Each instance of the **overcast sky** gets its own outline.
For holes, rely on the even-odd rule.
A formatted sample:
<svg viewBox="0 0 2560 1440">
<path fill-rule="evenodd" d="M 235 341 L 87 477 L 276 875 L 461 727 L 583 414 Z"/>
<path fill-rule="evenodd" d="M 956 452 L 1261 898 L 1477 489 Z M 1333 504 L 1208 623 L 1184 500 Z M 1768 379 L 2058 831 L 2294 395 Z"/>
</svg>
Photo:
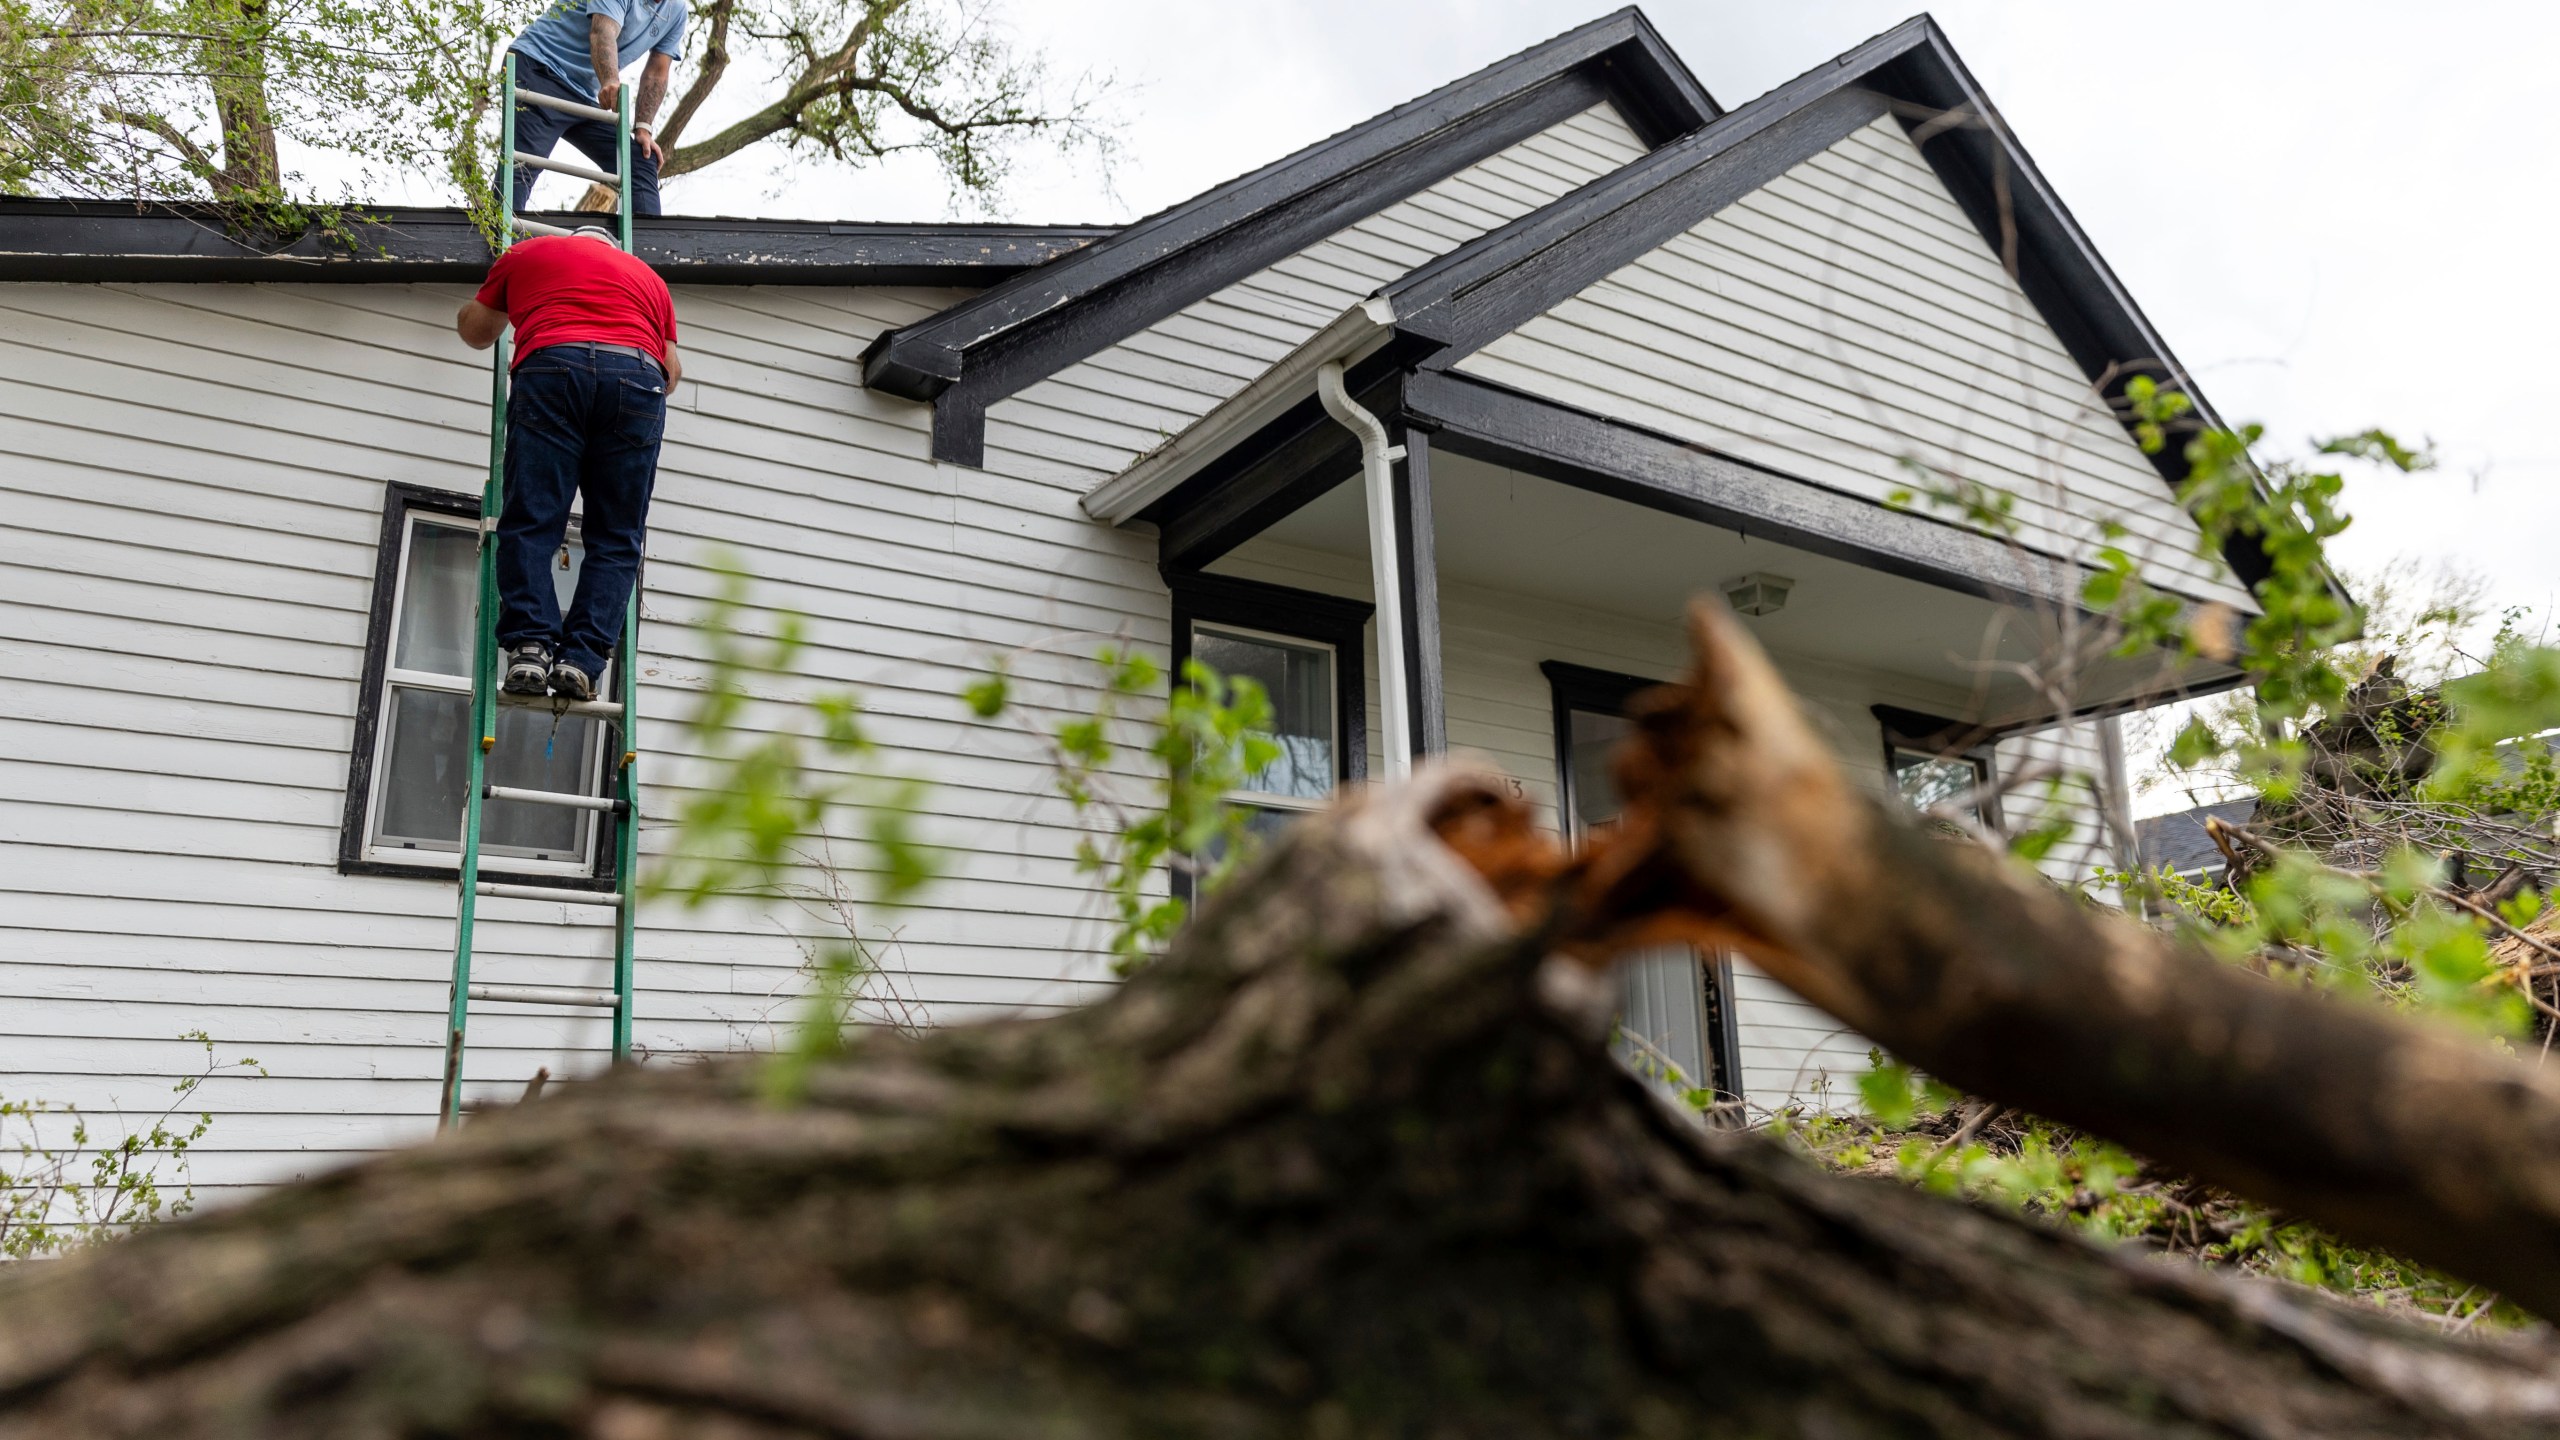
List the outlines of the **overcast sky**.
<svg viewBox="0 0 2560 1440">
<path fill-rule="evenodd" d="M 2352 569 L 2408 554 L 2485 571 L 2500 602 L 2548 608 L 2560 583 L 2560 437 L 2553 430 L 2544 347 L 2560 327 L 2560 114 L 2546 64 L 2560 49 L 2560 4 L 2458 0 L 2400 3 L 2157 0 L 2141 5 L 2018 0 L 1946 0 L 1934 13 L 2098 246 L 2227 418 L 2264 420 L 2278 445 L 2376 423 L 2438 441 L 2446 468 L 2421 479 L 2359 478 L 2350 493 L 2359 522 L 2339 550 Z M 1108 183 L 1091 163 L 1029 162 L 1005 196 L 1003 217 L 1039 221 L 1119 221 L 1159 209 L 1604 11 L 1537 0 L 1276 0 L 1236 6 L 1186 0 L 1003 0 L 1001 22 L 1067 79 L 1088 72 L 1113 76 L 1123 149 Z M 1915 13 L 1875 0 L 1656 0 L 1646 11 L 1722 104 L 1737 105 Z M 856 172 L 743 158 L 670 186 L 669 209 L 697 213 L 929 220 L 952 214 L 937 173 L 923 163 Z"/>
</svg>

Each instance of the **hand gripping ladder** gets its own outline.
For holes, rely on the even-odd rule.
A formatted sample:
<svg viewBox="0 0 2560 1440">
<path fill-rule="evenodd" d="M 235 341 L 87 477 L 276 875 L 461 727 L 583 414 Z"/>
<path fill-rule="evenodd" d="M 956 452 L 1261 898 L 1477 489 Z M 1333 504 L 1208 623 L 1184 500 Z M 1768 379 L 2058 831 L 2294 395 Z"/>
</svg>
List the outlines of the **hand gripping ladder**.
<svg viewBox="0 0 2560 1440">
<path fill-rule="evenodd" d="M 481 504 L 471 717 L 477 743 L 470 747 L 463 818 L 457 918 L 439 1128 L 458 1123 L 466 1031 L 472 1000 L 556 1005 L 612 1012 L 612 1056 L 625 1059 L 631 1049 L 637 848 L 636 641 L 639 607 L 636 585 L 610 669 L 616 699 L 580 703 L 503 695 L 498 689 L 496 526 L 502 513 L 511 346 L 503 334 L 494 350 L 490 462 Z M 502 244 L 522 235 L 564 235 L 572 232 L 513 213 L 513 165 L 528 165 L 618 187 L 620 194 L 617 234 L 626 253 L 633 243 L 632 192 L 618 177 L 629 173 L 632 138 L 631 88 L 622 87 L 615 112 L 517 88 L 517 56 L 505 58 L 501 132 L 499 184 L 507 225 Z M 592 906 L 611 913 L 615 928 L 613 987 L 610 991 L 568 987 L 477 983 L 470 977 L 477 903 L 481 896 Z M 613 891 L 486 882 L 480 878 L 484 804 L 490 800 L 558 806 L 611 816 L 615 865 Z M 486 779 L 487 758 L 495 746 L 500 702 L 602 720 L 609 726 L 611 766 L 604 796 L 492 786 Z M 617 126 L 617 173 L 516 151 L 514 117 L 518 100 Z"/>
</svg>

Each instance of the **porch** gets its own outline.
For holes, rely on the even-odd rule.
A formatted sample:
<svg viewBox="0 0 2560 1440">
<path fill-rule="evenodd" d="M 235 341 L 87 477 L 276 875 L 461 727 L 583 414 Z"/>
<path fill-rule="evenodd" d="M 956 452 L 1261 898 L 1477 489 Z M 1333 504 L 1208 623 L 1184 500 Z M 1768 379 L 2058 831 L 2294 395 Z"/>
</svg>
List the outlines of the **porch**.
<svg viewBox="0 0 2560 1440">
<path fill-rule="evenodd" d="M 1102 518 L 1156 527 L 1174 607 L 1174 649 L 1259 678 L 1274 694 L 1290 757 L 1246 798 L 1279 814 L 1320 801 L 1336 785 L 1396 774 L 1410 755 L 1459 754 L 1494 765 L 1551 826 L 1575 836 L 1615 815 L 1606 761 L 1630 696 L 1685 669 L 1684 611 L 1697 596 L 1735 606 L 1857 780 L 1924 808 L 1969 796 L 1979 819 L 1998 822 L 1996 781 L 2061 746 L 2080 748 L 2083 772 L 2097 771 L 2095 716 L 2231 683 L 2229 667 L 2167 655 L 2111 656 L 2104 626 L 2077 606 L 2082 566 L 1951 522 L 1827 488 L 1477 380 L 1374 365 L 1342 398 L 1380 418 L 1386 443 L 1366 447 L 1314 397 L 1260 397 L 1261 415 L 1211 438 L 1215 412 L 1088 500 Z M 1764 1105 L 1842 1095 L 1866 1065 L 1867 1043 L 1745 965 L 1672 954 L 1629 967 L 1625 1022 L 1656 1055 L 1719 1090 Z M 2069 868 L 2083 877 L 2106 842 L 2093 806 Z M 2066 696 L 2033 679 L 2065 646 L 2077 652 Z M 1191 440 L 1188 460 L 1146 473 Z"/>
</svg>

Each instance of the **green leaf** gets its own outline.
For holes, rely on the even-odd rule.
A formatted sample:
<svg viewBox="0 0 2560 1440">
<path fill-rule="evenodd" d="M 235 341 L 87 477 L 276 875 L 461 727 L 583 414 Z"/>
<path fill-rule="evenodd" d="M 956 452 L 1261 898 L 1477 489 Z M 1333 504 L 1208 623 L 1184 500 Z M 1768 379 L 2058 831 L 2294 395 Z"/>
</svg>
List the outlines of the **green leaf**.
<svg viewBox="0 0 2560 1440">
<path fill-rule="evenodd" d="M 1914 1115 L 1913 1071 L 1899 1062 L 1887 1059 L 1878 1052 L 1870 1052 L 1870 1068 L 1857 1082 L 1862 1107 L 1875 1122 L 1889 1130 L 1909 1125 Z"/>
<path fill-rule="evenodd" d="M 973 682 L 964 690 L 963 697 L 973 715 L 980 719 L 992 719 L 1003 713 L 1010 703 L 1008 678 L 1000 671 Z"/>
</svg>

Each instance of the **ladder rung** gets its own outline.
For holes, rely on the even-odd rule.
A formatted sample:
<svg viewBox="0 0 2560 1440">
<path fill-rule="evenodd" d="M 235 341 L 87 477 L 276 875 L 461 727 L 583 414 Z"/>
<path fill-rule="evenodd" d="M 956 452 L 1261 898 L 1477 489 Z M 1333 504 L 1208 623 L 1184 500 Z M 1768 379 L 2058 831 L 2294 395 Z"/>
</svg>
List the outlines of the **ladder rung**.
<svg viewBox="0 0 2560 1440">
<path fill-rule="evenodd" d="M 517 229 L 528 234 L 547 236 L 568 236 L 574 234 L 572 230 L 532 220 L 526 217 L 520 215 L 512 217 L 512 222 Z"/>
<path fill-rule="evenodd" d="M 609 186 L 618 186 L 620 182 L 617 176 L 594 167 L 520 151 L 514 151 L 513 162 L 569 175 Z"/>
<path fill-rule="evenodd" d="M 517 87 L 510 92 L 514 100 L 610 124 L 619 124 L 617 112 Z"/>
<path fill-rule="evenodd" d="M 597 700 L 585 701 L 566 701 L 547 696 L 519 695 L 500 690 L 497 695 L 498 704 L 557 713 L 561 715 L 617 720 L 622 717 L 622 708 L 619 702 Z"/>
<path fill-rule="evenodd" d="M 506 786 L 484 785 L 484 798 L 554 806 L 565 808 L 619 813 L 624 805 L 619 798 L 595 796 Z"/>
<path fill-rule="evenodd" d="M 479 882 L 475 889 L 479 895 L 504 898 L 610 907 L 620 907 L 621 897 L 617 892 L 580 890 L 563 888 L 487 882 Z"/>
<path fill-rule="evenodd" d="M 468 987 L 469 997 L 474 1000 L 614 1009 L 619 1008 L 619 998 L 611 991 L 564 987 L 475 983 Z"/>
</svg>

